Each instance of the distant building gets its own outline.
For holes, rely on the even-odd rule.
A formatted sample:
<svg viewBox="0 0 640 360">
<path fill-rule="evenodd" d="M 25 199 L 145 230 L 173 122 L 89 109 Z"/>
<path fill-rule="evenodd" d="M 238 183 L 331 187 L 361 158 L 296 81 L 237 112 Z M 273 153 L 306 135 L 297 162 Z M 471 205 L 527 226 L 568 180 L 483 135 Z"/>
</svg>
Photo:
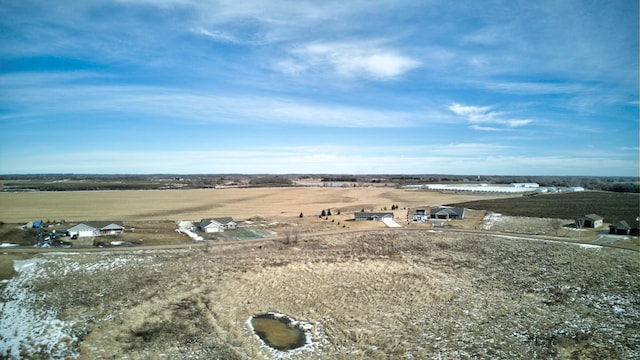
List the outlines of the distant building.
<svg viewBox="0 0 640 360">
<path fill-rule="evenodd" d="M 429 213 L 428 215 L 425 209 L 416 209 L 413 215 L 413 221 L 418 222 L 422 222 L 427 221 L 430 217 Z"/>
<path fill-rule="evenodd" d="M 507 186 L 511 187 L 522 188 L 538 188 L 540 184 L 536 183 L 511 183 Z"/>
<path fill-rule="evenodd" d="M 69 236 L 84 237 L 90 237 L 110 235 L 118 235 L 124 233 L 124 227 L 121 222 L 117 221 L 109 221 L 105 222 L 88 222 L 80 223 L 72 227 L 67 230 Z"/>
<path fill-rule="evenodd" d="M 602 226 L 603 226 L 603 218 L 600 216 L 596 214 L 587 214 L 589 215 L 584 215 L 576 219 L 576 224 L 577 228 L 598 228 Z"/>
<path fill-rule="evenodd" d="M 565 191 L 570 192 L 579 192 L 584 191 L 586 190 L 582 187 L 570 187 Z"/>
<path fill-rule="evenodd" d="M 198 226 L 200 230 L 206 233 L 224 232 L 224 230 L 231 229 L 237 229 L 237 223 L 230 217 L 220 217 L 216 218 L 205 218 L 201 220 Z"/>
<path fill-rule="evenodd" d="M 609 234 L 622 235 L 629 235 L 629 234 L 631 230 L 631 226 L 624 220 L 622 220 L 618 222 L 609 226 Z"/>
<path fill-rule="evenodd" d="M 464 219 L 464 212 L 465 212 L 464 208 L 450 207 L 441 207 L 437 208 L 432 208 L 430 211 L 430 219 L 443 219 L 447 220 L 454 219 Z"/>
<path fill-rule="evenodd" d="M 355 211 L 354 216 L 355 221 L 381 221 L 386 218 L 390 219 L 394 219 L 394 214 L 391 212 L 356 212 Z"/>
</svg>

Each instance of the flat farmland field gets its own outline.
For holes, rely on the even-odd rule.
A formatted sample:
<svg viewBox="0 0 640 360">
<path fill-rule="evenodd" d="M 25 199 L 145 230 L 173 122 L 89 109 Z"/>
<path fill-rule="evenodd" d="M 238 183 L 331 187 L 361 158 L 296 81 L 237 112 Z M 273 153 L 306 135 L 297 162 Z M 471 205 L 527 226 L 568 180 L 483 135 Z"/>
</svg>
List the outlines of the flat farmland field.
<svg viewBox="0 0 640 360">
<path fill-rule="evenodd" d="M 319 214 L 323 208 L 347 212 L 361 211 L 362 209 L 380 211 L 386 206 L 389 210 L 394 203 L 401 208 L 421 206 L 437 206 L 448 203 L 494 198 L 504 198 L 504 195 L 441 194 L 437 192 L 417 191 L 388 188 L 234 188 L 228 189 L 166 190 L 96 191 L 53 192 L 12 192 L 0 193 L 0 221 L 7 223 L 20 223 L 37 219 L 44 220 L 63 220 L 70 222 L 97 220 L 143 221 L 148 220 L 198 220 L 205 217 L 231 216 L 235 219 L 246 219 L 258 215 L 270 218 L 299 216 L 301 212 L 306 216 Z M 406 216 L 406 210 L 396 213 L 396 216 Z"/>
<path fill-rule="evenodd" d="M 547 218 L 574 219 L 582 215 L 595 213 L 603 217 L 605 222 L 613 223 L 620 220 L 625 220 L 631 225 L 640 214 L 640 195 L 636 193 L 623 193 L 596 191 L 553 194 L 546 194 L 506 199 L 495 199 L 469 201 L 461 202 L 454 205 L 463 207 L 486 210 L 513 216 L 521 216 Z"/>
</svg>

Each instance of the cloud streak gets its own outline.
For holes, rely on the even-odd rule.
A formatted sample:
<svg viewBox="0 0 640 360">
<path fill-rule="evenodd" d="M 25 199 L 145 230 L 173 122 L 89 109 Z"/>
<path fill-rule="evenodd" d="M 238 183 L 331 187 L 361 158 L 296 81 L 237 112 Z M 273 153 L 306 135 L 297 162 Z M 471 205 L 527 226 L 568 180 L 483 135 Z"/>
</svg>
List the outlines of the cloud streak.
<svg viewBox="0 0 640 360">
<path fill-rule="evenodd" d="M 74 83 L 63 85 L 55 81 L 60 79 L 54 74 L 44 74 L 42 80 L 46 85 L 38 82 L 36 74 L 23 75 L 28 78 L 29 86 L 17 86 L 7 91 L 5 101 L 11 104 L 12 110 L 35 117 L 57 114 L 89 113 L 150 115 L 160 118 L 170 118 L 192 122 L 243 124 L 259 123 L 274 124 L 293 124 L 303 126 L 362 128 L 391 128 L 414 127 L 424 123 L 425 114 L 420 111 L 400 111 L 322 102 L 281 96 L 268 96 L 253 94 L 223 94 L 196 92 L 189 90 L 159 87 L 95 85 L 87 86 L 77 84 L 81 76 L 62 76 L 63 81 L 76 79 Z M 20 83 L 19 75 L 9 76 L 7 83 Z M 50 102 L 57 104 L 55 108 L 49 107 Z"/>
<path fill-rule="evenodd" d="M 518 119 L 506 118 L 504 113 L 493 111 L 491 106 L 476 106 L 464 105 L 457 103 L 453 103 L 448 108 L 454 113 L 467 119 L 472 129 L 483 131 L 501 131 L 507 129 L 519 128 L 528 125 L 534 121 L 527 119 Z M 493 126 L 487 126 L 486 124 L 495 125 Z"/>
<path fill-rule="evenodd" d="M 349 78 L 361 78 L 385 81 L 397 79 L 406 73 L 419 67 L 420 62 L 397 51 L 377 44 L 373 42 L 352 42 L 330 43 L 316 42 L 294 48 L 291 52 L 293 58 L 284 61 L 285 72 L 290 72 L 291 67 L 295 68 L 295 74 L 305 71 L 316 72 L 330 71 L 342 77 Z"/>
<path fill-rule="evenodd" d="M 64 168 L 65 172 L 86 173 L 155 173 L 160 166 L 165 172 L 182 174 L 205 173 L 318 173 L 318 166 L 328 173 L 371 174 L 401 174 L 405 173 L 424 174 L 442 173 L 468 175 L 511 175 L 515 173 L 525 175 L 583 175 L 606 176 L 619 167 L 634 166 L 632 161 L 606 157 L 564 156 L 504 155 L 499 152 L 500 146 L 493 149 L 485 145 L 459 144 L 443 146 L 449 150 L 457 148 L 466 150 L 454 155 L 445 152 L 429 155 L 418 153 L 405 153 L 403 148 L 391 148 L 389 154 L 376 156 L 377 161 L 371 162 L 365 151 L 356 147 L 341 147 L 333 151 L 318 152 L 316 147 L 268 148 L 249 148 L 242 150 L 216 151 L 191 151 L 133 152 L 109 151 L 66 154 L 53 152 L 42 156 L 26 156 L 17 163 L 0 155 L 4 167 L 11 167 L 21 173 L 46 172 L 62 172 L 59 164 L 63 161 L 74 165 Z M 590 170 L 594 161 L 602 168 L 596 173 Z M 290 162 L 298 164 L 294 171 L 288 166 Z M 458 164 L 456 171 L 451 171 L 450 163 Z M 468 151 L 480 147 L 481 153 Z M 0 166 L 2 172 L 7 171 Z"/>
</svg>

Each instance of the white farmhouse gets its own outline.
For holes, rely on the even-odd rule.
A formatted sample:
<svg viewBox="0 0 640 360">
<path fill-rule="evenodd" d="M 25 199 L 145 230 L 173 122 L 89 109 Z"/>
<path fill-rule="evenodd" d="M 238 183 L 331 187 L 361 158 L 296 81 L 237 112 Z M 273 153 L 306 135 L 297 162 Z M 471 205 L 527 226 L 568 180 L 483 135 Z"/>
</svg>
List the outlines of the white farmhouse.
<svg viewBox="0 0 640 360">
<path fill-rule="evenodd" d="M 118 222 L 86 222 L 84 223 L 80 223 L 72 227 L 67 230 L 69 236 L 84 237 L 89 237 L 109 235 L 116 235 L 121 234 L 125 231 L 122 223 Z"/>
<path fill-rule="evenodd" d="M 237 229 L 237 223 L 233 221 L 232 217 L 220 217 L 218 218 L 205 218 L 201 220 L 198 226 L 200 230 L 206 233 L 224 232 L 224 230 L 229 229 Z"/>
</svg>

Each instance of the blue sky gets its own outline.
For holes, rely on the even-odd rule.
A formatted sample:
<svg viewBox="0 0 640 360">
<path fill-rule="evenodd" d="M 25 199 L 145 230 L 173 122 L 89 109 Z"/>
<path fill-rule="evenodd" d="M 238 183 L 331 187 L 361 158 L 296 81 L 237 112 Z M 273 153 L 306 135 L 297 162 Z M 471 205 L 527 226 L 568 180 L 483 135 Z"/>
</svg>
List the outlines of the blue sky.
<svg viewBox="0 0 640 360">
<path fill-rule="evenodd" d="M 448 1 L 444 0 L 336 1 L 225 1 L 181 0 L 59 1 L 0 1 L 0 174 L 29 173 L 275 173 L 553 175 L 639 176 L 638 65 L 638 0 L 573 1 Z"/>
</svg>

